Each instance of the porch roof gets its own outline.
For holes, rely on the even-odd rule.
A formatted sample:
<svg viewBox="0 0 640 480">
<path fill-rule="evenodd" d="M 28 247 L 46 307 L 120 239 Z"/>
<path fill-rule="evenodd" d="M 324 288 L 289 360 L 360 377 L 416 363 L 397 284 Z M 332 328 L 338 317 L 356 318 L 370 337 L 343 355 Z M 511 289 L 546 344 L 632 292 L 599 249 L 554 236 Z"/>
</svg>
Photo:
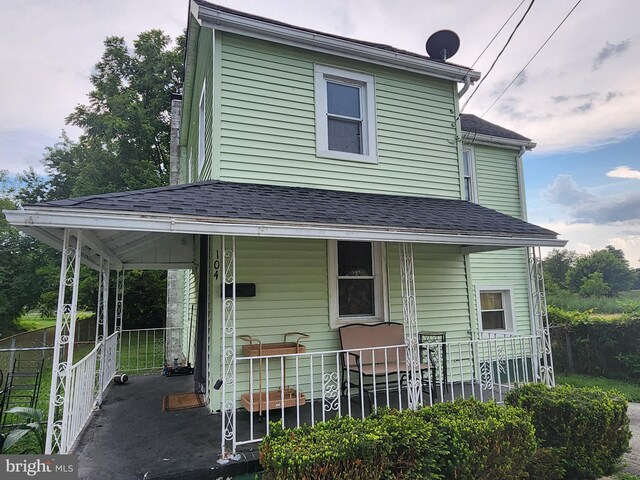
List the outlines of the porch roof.
<svg viewBox="0 0 640 480">
<path fill-rule="evenodd" d="M 555 232 L 470 202 L 460 200 L 338 191 L 297 187 L 215 181 L 73 198 L 31 205 L 20 211 L 5 211 L 7 219 L 14 225 L 59 249 L 64 228 L 85 230 L 85 243 L 91 251 L 85 260 L 102 255 L 131 268 L 180 268 L 193 265 L 193 234 L 313 238 L 452 244 L 474 251 L 526 246 L 563 246 L 566 242 L 558 239 Z"/>
</svg>

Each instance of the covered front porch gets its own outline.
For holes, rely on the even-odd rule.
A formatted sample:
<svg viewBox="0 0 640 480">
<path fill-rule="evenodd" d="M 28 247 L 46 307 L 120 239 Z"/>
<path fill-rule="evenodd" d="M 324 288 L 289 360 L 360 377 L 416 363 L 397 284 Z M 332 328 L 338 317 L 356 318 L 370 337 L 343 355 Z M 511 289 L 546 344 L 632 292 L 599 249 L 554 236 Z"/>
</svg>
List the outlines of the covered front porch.
<svg viewBox="0 0 640 480">
<path fill-rule="evenodd" d="M 108 336 L 107 291 L 109 272 L 146 268 L 188 271 L 182 285 L 189 300 L 183 302 L 183 321 L 195 320 L 193 337 L 183 337 L 181 353 L 194 361 L 197 383 L 218 423 L 212 423 L 214 450 L 221 464 L 236 461 L 244 448 L 255 448 L 269 427 L 269 421 L 279 419 L 286 427 L 319 422 L 336 415 L 364 416 L 379 407 L 412 408 L 462 397 L 501 401 L 505 391 L 520 381 L 554 383 L 539 247 L 565 244 L 552 232 L 469 202 L 219 182 L 213 182 L 52 202 L 6 214 L 10 222 L 63 252 L 47 446 L 48 451 L 70 452 L 94 410 L 116 389 L 108 386 L 116 371 L 117 344 L 122 346 L 121 301 L 117 299 L 113 333 Z M 252 242 L 263 248 L 270 241 L 298 241 L 325 248 L 332 242 L 361 242 L 385 246 L 387 267 L 389 314 L 379 316 L 380 323 L 400 324 L 401 337 L 380 345 L 340 346 L 338 329 L 326 311 L 318 323 L 325 322 L 321 331 L 309 332 L 305 320 L 287 324 L 287 318 L 306 318 L 279 310 L 270 313 L 281 322 L 262 325 L 243 304 L 243 264 L 251 261 L 237 244 Z M 474 301 L 467 264 L 470 253 L 519 249 L 523 254 L 526 332 L 515 330 L 512 335 L 481 333 L 474 327 Z M 421 303 L 423 269 L 443 255 L 460 268 L 462 281 L 455 280 L 465 304 L 457 334 L 420 318 L 430 303 Z M 102 285 L 95 350 L 79 362 L 73 363 L 73 348 L 69 348 L 76 318 L 79 265 L 83 262 L 101 272 Z M 279 336 L 292 330 L 311 334 L 307 350 L 247 353 L 247 334 L 259 337 Z M 324 285 L 317 283 L 327 295 L 327 252 L 314 259 L 325 266 Z M 169 364 L 179 346 L 174 344 L 163 353 Z M 301 262 L 296 268 L 304 273 L 310 266 Z M 120 281 L 117 298 L 125 294 Z M 273 251 L 265 250 L 265 257 L 274 257 Z M 297 279 L 287 276 L 292 286 Z"/>
</svg>

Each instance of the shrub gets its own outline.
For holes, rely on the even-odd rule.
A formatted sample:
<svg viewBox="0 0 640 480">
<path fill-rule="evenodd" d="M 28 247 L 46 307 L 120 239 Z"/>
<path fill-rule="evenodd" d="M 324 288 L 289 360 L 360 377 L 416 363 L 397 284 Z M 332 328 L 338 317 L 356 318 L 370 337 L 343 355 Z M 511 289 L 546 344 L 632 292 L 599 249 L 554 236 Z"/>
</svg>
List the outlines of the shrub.
<svg viewBox="0 0 640 480">
<path fill-rule="evenodd" d="M 439 479 L 436 467 L 439 458 L 446 453 L 441 440 L 436 435 L 433 425 L 426 422 L 424 417 L 420 413 L 409 410 L 401 411 L 384 409 L 365 420 L 372 422 L 378 422 L 389 439 L 389 469 L 384 478 L 417 480 L 424 479 Z"/>
<path fill-rule="evenodd" d="M 623 316 L 612 319 L 602 319 L 590 317 L 588 312 L 564 311 L 554 307 L 549 307 L 548 312 L 552 330 L 552 343 L 554 354 L 554 363 L 558 371 L 583 374 L 623 380 L 640 380 L 640 316 Z"/>
<path fill-rule="evenodd" d="M 447 479 L 506 480 L 527 478 L 526 469 L 534 455 L 536 446 L 534 432 L 529 414 L 519 408 L 499 406 L 492 402 L 484 403 L 472 399 L 440 404 L 420 410 L 423 417 L 434 426 L 441 443 L 448 450 L 439 460 L 440 473 Z"/>
<path fill-rule="evenodd" d="M 578 388 L 567 385 L 551 388 L 541 384 L 524 385 L 510 392 L 506 399 L 507 404 L 523 408 L 532 414 L 533 423 L 540 446 L 555 449 L 561 457 L 566 473 L 565 478 L 569 480 L 581 480 L 594 479 L 614 472 L 629 445 L 630 434 L 626 400 L 615 392 L 606 392 L 598 388 Z"/>
<path fill-rule="evenodd" d="M 372 480 L 381 479 L 389 467 L 389 437 L 379 422 L 356 420 L 349 417 L 342 417 L 314 425 L 314 427 L 304 426 L 294 429 L 284 429 L 276 422 L 271 424 L 270 434 L 265 437 L 260 447 L 260 461 L 264 470 L 263 480 L 295 480 L 299 479 L 316 480 L 332 479 L 341 480 Z"/>
</svg>

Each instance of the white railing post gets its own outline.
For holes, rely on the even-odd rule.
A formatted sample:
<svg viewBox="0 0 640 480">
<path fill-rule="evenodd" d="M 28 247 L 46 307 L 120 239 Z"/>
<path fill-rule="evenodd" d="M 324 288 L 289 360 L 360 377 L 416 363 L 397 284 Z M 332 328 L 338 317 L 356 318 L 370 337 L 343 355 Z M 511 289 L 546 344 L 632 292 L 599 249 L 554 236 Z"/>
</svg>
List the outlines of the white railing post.
<svg viewBox="0 0 640 480">
<path fill-rule="evenodd" d="M 67 453 L 67 429 L 73 398 L 67 399 L 71 394 L 71 367 L 73 363 L 73 358 L 75 334 L 75 327 L 77 316 L 77 304 L 82 246 L 82 231 L 77 231 L 73 233 L 68 229 L 64 231 L 56 322 L 55 340 L 53 356 L 49 408 L 45 449 L 45 453 L 50 454 L 54 452 Z M 57 407 L 62 407 L 63 414 L 61 419 L 55 419 Z M 64 356 L 65 347 L 67 355 L 65 361 Z"/>
<path fill-rule="evenodd" d="M 408 402 L 409 408 L 416 409 L 422 406 L 421 391 L 422 383 L 420 367 L 417 312 L 415 292 L 414 264 L 412 247 L 412 243 L 400 243 L 400 262 L 401 288 L 403 308 L 403 318 L 408 376 L 407 380 Z"/>
<path fill-rule="evenodd" d="M 120 331 L 122 331 L 122 323 L 124 302 L 124 290 L 125 270 L 118 270 L 116 278 L 116 296 L 114 318 L 114 332 L 118 332 L 117 362 L 116 360 L 117 369 L 120 369 L 121 365 L 121 348 L 122 348 Z"/>
<path fill-rule="evenodd" d="M 536 334 L 539 339 L 539 350 L 537 357 L 540 364 L 540 380 L 544 383 L 550 386 L 555 386 L 555 381 L 549 324 L 548 319 L 542 260 L 540 247 L 529 247 L 528 251 L 529 263 L 529 272 L 531 280 L 533 310 L 536 323 Z"/>
<path fill-rule="evenodd" d="M 223 235 L 221 245 L 223 254 L 222 289 L 222 329 L 221 342 L 223 366 L 222 401 L 221 461 L 225 461 L 235 454 L 236 443 L 236 366 L 236 246 L 235 237 L 231 237 L 229 248 Z M 226 297 L 226 285 L 231 285 L 231 297 Z"/>
<path fill-rule="evenodd" d="M 99 367 L 97 376 L 95 401 L 97 406 L 102 405 L 102 396 L 105 371 L 105 340 L 108 334 L 107 330 L 108 324 L 108 304 L 109 282 L 109 261 L 101 257 L 100 264 L 98 298 L 98 305 L 96 319 L 96 324 L 95 345 L 100 347 L 97 353 L 97 363 Z"/>
</svg>

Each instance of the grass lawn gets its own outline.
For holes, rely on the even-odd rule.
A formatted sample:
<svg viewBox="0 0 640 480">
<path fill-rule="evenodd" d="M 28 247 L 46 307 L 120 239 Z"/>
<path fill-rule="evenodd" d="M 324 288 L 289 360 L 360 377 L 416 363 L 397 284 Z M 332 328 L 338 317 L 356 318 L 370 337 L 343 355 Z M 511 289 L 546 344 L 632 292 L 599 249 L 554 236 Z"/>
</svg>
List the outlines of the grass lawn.
<svg viewBox="0 0 640 480">
<path fill-rule="evenodd" d="M 599 377 L 594 377 L 585 375 L 571 374 L 558 374 L 556 376 L 556 384 L 570 384 L 579 387 L 585 387 L 596 386 L 606 390 L 616 389 L 623 393 L 627 399 L 632 402 L 640 402 L 640 386 L 636 383 L 627 382 L 620 380 L 615 380 Z"/>
<path fill-rule="evenodd" d="M 31 331 L 51 327 L 56 325 L 56 317 L 47 317 L 43 316 L 37 311 L 33 310 L 18 318 L 16 322 L 21 331 Z M 78 320 L 79 320 L 91 317 L 95 313 L 88 311 L 78 311 Z"/>
</svg>

